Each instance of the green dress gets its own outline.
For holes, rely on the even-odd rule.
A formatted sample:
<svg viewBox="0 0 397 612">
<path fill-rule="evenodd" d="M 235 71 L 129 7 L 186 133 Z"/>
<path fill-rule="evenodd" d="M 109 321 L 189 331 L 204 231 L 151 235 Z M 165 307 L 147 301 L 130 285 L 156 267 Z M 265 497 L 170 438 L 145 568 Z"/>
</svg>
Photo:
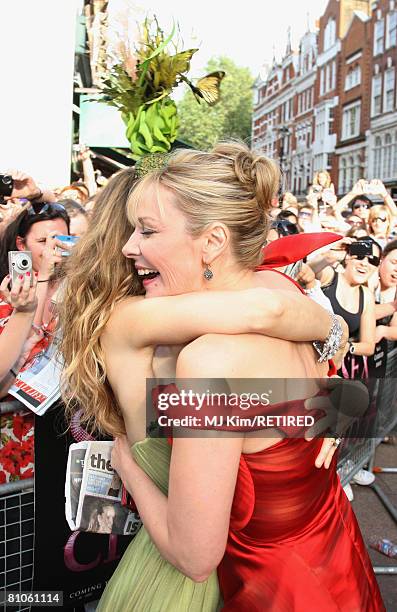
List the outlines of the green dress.
<svg viewBox="0 0 397 612">
<path fill-rule="evenodd" d="M 220 595 L 216 571 L 205 582 L 196 583 L 184 575 L 162 557 L 143 526 L 127 548 L 116 570 L 108 583 L 97 608 L 98 612 L 214 612 L 220 609 Z M 161 490 L 167 495 L 171 448 L 166 439 L 148 438 L 143 441 L 135 444 L 132 449 L 135 460 Z"/>
</svg>

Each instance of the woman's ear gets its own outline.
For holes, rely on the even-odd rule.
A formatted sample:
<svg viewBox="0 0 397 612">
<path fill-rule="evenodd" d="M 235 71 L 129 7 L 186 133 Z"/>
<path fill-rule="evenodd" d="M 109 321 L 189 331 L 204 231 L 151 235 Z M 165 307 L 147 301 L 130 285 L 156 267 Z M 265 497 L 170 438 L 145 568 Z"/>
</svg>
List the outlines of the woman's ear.
<svg viewBox="0 0 397 612">
<path fill-rule="evenodd" d="M 16 239 L 16 244 L 17 250 L 23 251 L 26 250 L 25 239 L 19 236 L 17 236 Z"/>
<path fill-rule="evenodd" d="M 206 229 L 204 233 L 203 252 L 203 260 L 206 264 L 210 264 L 223 253 L 228 246 L 230 241 L 230 231 L 226 225 L 222 223 L 215 222 Z"/>
</svg>

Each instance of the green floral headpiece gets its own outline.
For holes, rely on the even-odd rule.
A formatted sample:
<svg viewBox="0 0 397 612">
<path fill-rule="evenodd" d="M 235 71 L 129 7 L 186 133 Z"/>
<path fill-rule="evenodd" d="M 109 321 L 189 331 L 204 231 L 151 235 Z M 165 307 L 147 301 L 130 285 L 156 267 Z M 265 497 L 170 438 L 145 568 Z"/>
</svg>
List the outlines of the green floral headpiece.
<svg viewBox="0 0 397 612">
<path fill-rule="evenodd" d="M 138 179 L 142 178 L 151 172 L 165 168 L 170 158 L 170 153 L 153 153 L 142 157 L 136 162 L 135 167 L 135 174 Z"/>
</svg>

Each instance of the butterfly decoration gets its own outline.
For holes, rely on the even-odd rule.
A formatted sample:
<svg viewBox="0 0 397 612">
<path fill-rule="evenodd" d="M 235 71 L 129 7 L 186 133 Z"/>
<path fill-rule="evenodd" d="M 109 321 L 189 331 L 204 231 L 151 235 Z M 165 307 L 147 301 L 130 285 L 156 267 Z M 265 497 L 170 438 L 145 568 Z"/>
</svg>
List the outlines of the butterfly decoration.
<svg viewBox="0 0 397 612">
<path fill-rule="evenodd" d="M 194 84 L 188 79 L 185 76 L 181 75 L 182 79 L 191 89 L 196 99 L 200 104 L 203 100 L 211 106 L 215 105 L 220 100 L 220 85 L 222 80 L 226 74 L 224 71 L 214 71 L 201 78 Z"/>
</svg>

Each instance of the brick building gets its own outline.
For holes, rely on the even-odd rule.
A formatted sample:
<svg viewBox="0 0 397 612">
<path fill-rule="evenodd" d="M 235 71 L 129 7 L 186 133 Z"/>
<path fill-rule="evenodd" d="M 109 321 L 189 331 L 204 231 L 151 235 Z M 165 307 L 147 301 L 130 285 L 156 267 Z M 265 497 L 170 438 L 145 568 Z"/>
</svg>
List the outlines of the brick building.
<svg viewBox="0 0 397 612">
<path fill-rule="evenodd" d="M 368 174 L 370 178 L 381 178 L 392 190 L 392 194 L 397 193 L 397 127 L 396 94 L 397 37 L 397 2 L 386 0 L 372 2 L 371 24 L 372 28 L 372 45 L 370 113 L 370 128 L 367 136 L 368 164 Z"/>
<path fill-rule="evenodd" d="M 341 49 L 339 59 L 339 102 L 334 114 L 336 138 L 337 142 L 335 149 L 334 168 L 335 181 L 338 188 L 338 193 L 343 194 L 350 190 L 355 182 L 366 174 L 367 135 L 370 125 L 370 102 L 372 59 L 372 40 L 371 19 L 367 14 L 360 11 L 356 11 L 345 35 L 341 41 Z"/>
<path fill-rule="evenodd" d="M 391 178 L 397 169 L 397 116 L 394 103 L 395 67 L 397 60 L 397 19 L 394 2 L 383 0 L 376 3 L 366 0 L 330 0 L 320 20 L 318 32 L 307 32 L 301 40 L 298 52 L 294 55 L 291 48 L 280 63 L 274 62 L 268 74 L 257 80 L 255 87 L 253 130 L 253 148 L 282 161 L 285 177 L 285 187 L 300 195 L 305 193 L 315 171 L 329 169 L 338 194 L 344 193 L 362 176 L 386 178 L 380 170 L 385 164 Z M 287 115 L 283 114 L 282 105 L 285 101 L 285 89 L 282 84 L 283 67 L 288 56 L 295 69 L 291 74 L 292 81 L 288 83 L 290 106 Z M 271 120 L 272 132 L 264 134 L 260 127 Z M 383 57 L 384 48 L 389 52 Z"/>
</svg>

